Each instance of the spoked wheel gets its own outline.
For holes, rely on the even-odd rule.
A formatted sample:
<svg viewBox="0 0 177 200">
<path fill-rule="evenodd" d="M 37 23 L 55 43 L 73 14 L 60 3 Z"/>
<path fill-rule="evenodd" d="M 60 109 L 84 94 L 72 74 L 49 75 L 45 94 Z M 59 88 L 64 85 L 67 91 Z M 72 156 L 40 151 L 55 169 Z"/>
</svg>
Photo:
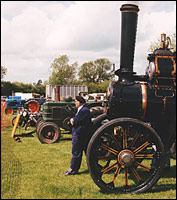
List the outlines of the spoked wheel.
<svg viewBox="0 0 177 200">
<path fill-rule="evenodd" d="M 28 108 L 32 113 L 37 112 L 38 112 L 40 107 L 38 101 L 36 100 L 30 100 L 27 102 Z"/>
<path fill-rule="evenodd" d="M 158 135 L 155 130 L 143 122 L 135 119 L 127 118 L 118 118 L 120 119 L 115 119 L 108 122 L 102 126 L 95 132 L 90 141 L 88 146 L 87 153 L 87 163 L 90 174 L 96 184 L 101 190 L 105 192 L 122 193 L 138 193 L 143 192 L 151 188 L 158 180 L 162 171 L 164 163 L 164 147 L 160 137 Z M 154 164 L 153 169 L 151 167 L 152 159 Z"/>
<path fill-rule="evenodd" d="M 55 124 L 51 122 L 43 122 L 39 128 L 37 132 L 38 137 L 41 143 L 54 143 L 60 138 L 61 134 L 59 127 Z"/>
</svg>

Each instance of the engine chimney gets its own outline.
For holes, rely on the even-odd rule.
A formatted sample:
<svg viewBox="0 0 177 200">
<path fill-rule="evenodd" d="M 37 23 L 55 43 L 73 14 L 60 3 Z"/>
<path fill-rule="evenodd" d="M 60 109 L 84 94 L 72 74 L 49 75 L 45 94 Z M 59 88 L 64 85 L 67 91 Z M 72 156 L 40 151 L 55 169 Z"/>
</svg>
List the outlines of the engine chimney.
<svg viewBox="0 0 177 200">
<path fill-rule="evenodd" d="M 120 9 L 122 13 L 122 17 L 121 34 L 121 38 L 120 65 L 120 69 L 116 70 L 115 73 L 115 74 L 119 76 L 119 82 L 123 84 L 132 84 L 133 80 L 133 73 L 134 75 L 133 68 L 134 54 L 136 35 L 137 21 L 138 13 L 139 9 L 138 6 L 130 4 L 124 4 Z"/>
</svg>

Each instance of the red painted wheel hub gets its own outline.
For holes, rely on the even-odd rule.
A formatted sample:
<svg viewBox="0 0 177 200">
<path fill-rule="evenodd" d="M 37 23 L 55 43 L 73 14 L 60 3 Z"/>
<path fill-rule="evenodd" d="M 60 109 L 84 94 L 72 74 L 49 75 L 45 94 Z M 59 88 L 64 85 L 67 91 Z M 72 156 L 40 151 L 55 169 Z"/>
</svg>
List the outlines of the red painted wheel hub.
<svg viewBox="0 0 177 200">
<path fill-rule="evenodd" d="M 29 110 L 33 113 L 39 111 L 39 105 L 35 102 L 30 102 L 28 105 Z"/>
<path fill-rule="evenodd" d="M 6 114 L 10 114 L 9 115 L 13 114 L 13 109 L 11 108 L 7 108 L 6 110 Z"/>
</svg>

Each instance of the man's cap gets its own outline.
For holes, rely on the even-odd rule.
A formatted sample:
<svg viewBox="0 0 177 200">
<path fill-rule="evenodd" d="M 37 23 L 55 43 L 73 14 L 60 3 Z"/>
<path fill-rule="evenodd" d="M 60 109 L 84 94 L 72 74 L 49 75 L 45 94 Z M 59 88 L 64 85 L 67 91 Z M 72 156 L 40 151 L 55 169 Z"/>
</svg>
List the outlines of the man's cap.
<svg viewBox="0 0 177 200">
<path fill-rule="evenodd" d="M 76 100 L 83 104 L 86 103 L 85 99 L 81 96 L 76 96 Z"/>
</svg>

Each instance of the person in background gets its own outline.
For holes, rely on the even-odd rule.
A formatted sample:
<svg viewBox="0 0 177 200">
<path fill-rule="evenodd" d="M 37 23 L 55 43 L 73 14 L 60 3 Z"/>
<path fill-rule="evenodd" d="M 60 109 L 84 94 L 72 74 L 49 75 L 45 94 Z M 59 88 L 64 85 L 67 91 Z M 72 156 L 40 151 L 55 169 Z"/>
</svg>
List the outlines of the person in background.
<svg viewBox="0 0 177 200">
<path fill-rule="evenodd" d="M 91 135 L 90 134 L 91 120 L 91 116 L 89 108 L 87 108 L 85 104 L 86 102 L 84 98 L 80 96 L 76 96 L 75 103 L 76 108 L 78 109 L 76 114 L 72 119 L 71 117 L 70 122 L 72 126 L 72 157 L 70 167 L 64 174 L 65 176 L 68 175 L 73 175 L 78 174 L 78 172 L 80 168 L 82 159 L 83 151 L 86 153 L 87 146 Z"/>
</svg>

